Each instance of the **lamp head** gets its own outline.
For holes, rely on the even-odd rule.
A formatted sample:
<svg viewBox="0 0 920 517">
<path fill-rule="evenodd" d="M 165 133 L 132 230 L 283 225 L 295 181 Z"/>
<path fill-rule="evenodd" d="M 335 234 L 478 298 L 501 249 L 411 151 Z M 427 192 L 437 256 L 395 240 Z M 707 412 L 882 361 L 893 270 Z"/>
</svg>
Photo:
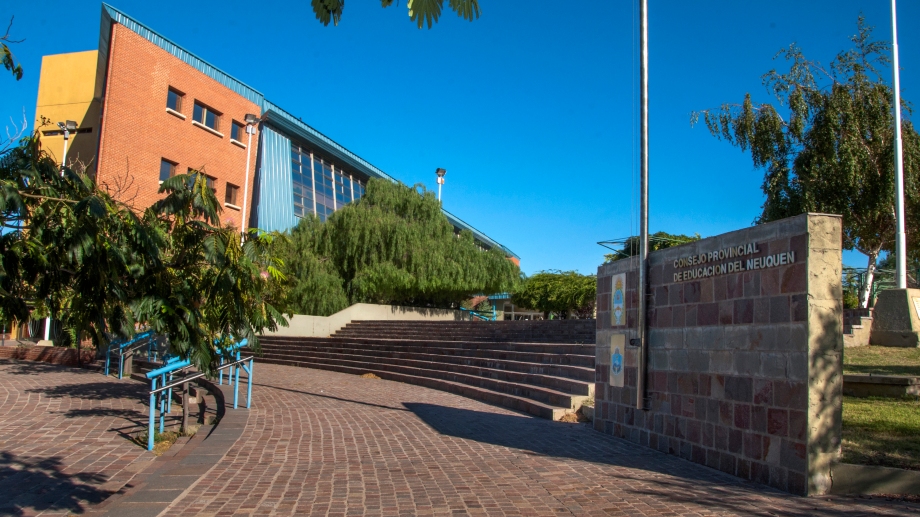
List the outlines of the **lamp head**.
<svg viewBox="0 0 920 517">
<path fill-rule="evenodd" d="M 436 173 L 439 178 L 443 178 L 447 172 L 446 169 L 441 168 L 437 168 L 436 171 Z"/>
<path fill-rule="evenodd" d="M 73 131 L 77 129 L 77 122 L 72 120 L 68 120 L 64 123 L 64 127 L 69 131 Z"/>
<path fill-rule="evenodd" d="M 248 124 L 254 125 L 260 122 L 260 118 L 253 114 L 246 114 L 244 118 L 244 121 Z"/>
</svg>

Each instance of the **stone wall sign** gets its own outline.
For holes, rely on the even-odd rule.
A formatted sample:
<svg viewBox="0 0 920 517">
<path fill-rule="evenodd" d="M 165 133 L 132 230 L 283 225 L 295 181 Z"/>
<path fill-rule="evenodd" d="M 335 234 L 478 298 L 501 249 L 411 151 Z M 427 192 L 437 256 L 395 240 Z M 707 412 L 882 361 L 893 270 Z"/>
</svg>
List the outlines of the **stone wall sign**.
<svg viewBox="0 0 920 517">
<path fill-rule="evenodd" d="M 633 256 L 598 267 L 595 429 L 744 478 L 798 494 L 826 494 L 831 486 L 830 468 L 839 455 L 842 412 L 842 310 L 841 217 L 823 214 L 805 214 L 649 253 L 648 260 L 648 357 L 646 383 L 647 411 L 637 410 L 637 348 L 624 346 L 637 334 L 638 311 L 637 276 L 639 261 Z M 615 295 L 618 279 L 625 278 L 622 295 Z"/>
</svg>

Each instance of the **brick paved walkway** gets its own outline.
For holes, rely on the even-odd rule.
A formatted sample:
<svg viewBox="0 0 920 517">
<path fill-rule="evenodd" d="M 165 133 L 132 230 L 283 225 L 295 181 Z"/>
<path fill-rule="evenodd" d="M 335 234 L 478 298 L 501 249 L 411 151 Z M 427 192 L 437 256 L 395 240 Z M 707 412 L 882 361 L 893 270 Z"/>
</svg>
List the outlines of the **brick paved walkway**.
<svg viewBox="0 0 920 517">
<path fill-rule="evenodd" d="M 241 438 L 222 461 L 166 510 L 165 515 L 601 515 L 920 515 L 920 505 L 848 498 L 797 498 L 603 435 L 585 425 L 557 423 L 525 416 L 458 396 L 415 386 L 324 371 L 257 363 L 255 373 L 254 405 Z"/>
<path fill-rule="evenodd" d="M 137 382 L 108 379 L 95 372 L 37 362 L 0 362 L 0 515 L 64 515 L 81 512 L 119 490 L 138 472 L 148 466 L 154 457 L 123 437 L 142 430 L 146 407 L 140 403 L 145 394 L 144 386 Z"/>
</svg>

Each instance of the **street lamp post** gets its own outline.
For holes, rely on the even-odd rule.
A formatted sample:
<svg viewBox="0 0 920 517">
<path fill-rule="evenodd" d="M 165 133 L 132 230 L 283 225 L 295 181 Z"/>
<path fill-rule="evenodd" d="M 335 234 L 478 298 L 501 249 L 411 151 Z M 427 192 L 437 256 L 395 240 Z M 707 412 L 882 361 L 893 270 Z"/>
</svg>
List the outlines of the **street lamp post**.
<svg viewBox="0 0 920 517">
<path fill-rule="evenodd" d="M 444 183 L 444 177 L 446 174 L 446 169 L 441 168 L 437 168 L 436 173 L 438 177 L 437 179 L 438 189 L 438 197 L 439 203 L 441 200 L 442 186 Z"/>
<path fill-rule="evenodd" d="M 253 114 L 246 114 L 243 120 L 247 123 L 246 130 L 248 135 L 247 154 L 244 188 L 244 196 L 242 208 L 241 235 L 241 245 L 245 240 L 245 236 L 247 228 L 247 208 L 249 201 L 248 193 L 251 153 L 252 137 L 255 132 L 255 126 L 262 120 L 257 116 Z"/>
<path fill-rule="evenodd" d="M 64 122 L 58 122 L 58 126 L 63 132 L 64 141 L 63 148 L 63 152 L 60 170 L 61 177 L 63 177 L 66 164 L 66 160 L 68 148 L 68 143 L 71 131 L 76 131 L 77 127 L 77 123 L 71 120 L 67 120 Z M 49 305 L 49 316 L 46 318 L 44 336 L 44 341 L 49 341 L 52 322 L 50 311 L 50 302 Z"/>
<path fill-rule="evenodd" d="M 63 177 L 63 170 L 66 165 L 66 159 L 68 148 L 68 143 L 71 131 L 76 131 L 77 127 L 77 123 L 71 120 L 67 120 L 64 122 L 58 122 L 58 125 L 63 132 L 64 141 L 62 162 L 61 163 L 61 174 Z"/>
</svg>

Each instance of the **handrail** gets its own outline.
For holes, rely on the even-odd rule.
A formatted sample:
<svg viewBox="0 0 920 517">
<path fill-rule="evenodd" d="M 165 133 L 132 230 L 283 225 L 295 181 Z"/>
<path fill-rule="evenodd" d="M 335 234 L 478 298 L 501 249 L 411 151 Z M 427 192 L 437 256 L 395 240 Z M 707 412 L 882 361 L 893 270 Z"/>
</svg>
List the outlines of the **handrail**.
<svg viewBox="0 0 920 517">
<path fill-rule="evenodd" d="M 494 310 L 491 314 L 471 309 L 468 309 L 461 307 L 460 308 L 461 311 L 466 312 L 470 314 L 471 320 L 475 317 L 479 318 L 484 321 L 494 321 L 495 317 Z M 486 314 L 490 314 L 487 317 Z"/>
<path fill-rule="evenodd" d="M 150 391 L 150 394 L 155 394 L 163 391 L 192 381 L 207 375 L 201 371 L 191 375 L 192 376 L 185 377 L 168 385 Z M 232 367 L 238 364 L 254 359 L 254 356 L 250 356 L 219 367 L 217 370 L 220 370 Z"/>
<path fill-rule="evenodd" d="M 114 342 L 110 343 L 106 351 L 106 359 L 104 373 L 108 377 L 111 358 L 113 352 L 112 347 L 117 346 L 115 352 L 119 359 L 119 367 L 118 378 L 122 380 L 124 371 L 124 360 L 125 356 L 135 351 L 142 346 L 145 339 L 153 339 L 156 335 L 151 331 L 144 331 L 123 342 Z"/>
<path fill-rule="evenodd" d="M 147 373 L 146 377 L 151 380 L 151 388 L 149 396 L 148 450 L 152 450 L 154 446 L 154 430 L 157 407 L 159 411 L 159 432 L 163 433 L 165 425 L 165 414 L 170 411 L 172 399 L 172 389 L 204 376 L 201 372 L 185 376 L 177 381 L 173 381 L 172 375 L 191 366 L 190 360 L 175 357 L 167 360 L 165 365 L 158 369 Z M 244 369 L 248 375 L 246 408 L 251 407 L 254 357 L 240 358 L 239 350 L 248 344 L 248 340 L 244 339 L 221 350 L 220 358 L 221 364 L 216 370 L 220 373 L 222 380 L 223 370 L 230 369 L 229 380 L 234 386 L 233 403 L 234 410 L 238 407 L 239 383 L 239 370 Z M 187 412 L 187 404 L 183 404 L 183 426 L 186 426 Z M 230 356 L 231 362 L 223 364 L 225 354 Z M 157 389 L 157 381 L 159 377 L 161 386 Z M 236 354 L 235 361 L 232 355 Z"/>
<path fill-rule="evenodd" d="M 179 369 L 190 365 L 190 360 L 188 359 L 177 361 L 170 363 L 168 359 L 167 363 L 164 366 L 160 368 L 146 373 L 146 377 L 150 379 L 173 372 Z"/>
</svg>

